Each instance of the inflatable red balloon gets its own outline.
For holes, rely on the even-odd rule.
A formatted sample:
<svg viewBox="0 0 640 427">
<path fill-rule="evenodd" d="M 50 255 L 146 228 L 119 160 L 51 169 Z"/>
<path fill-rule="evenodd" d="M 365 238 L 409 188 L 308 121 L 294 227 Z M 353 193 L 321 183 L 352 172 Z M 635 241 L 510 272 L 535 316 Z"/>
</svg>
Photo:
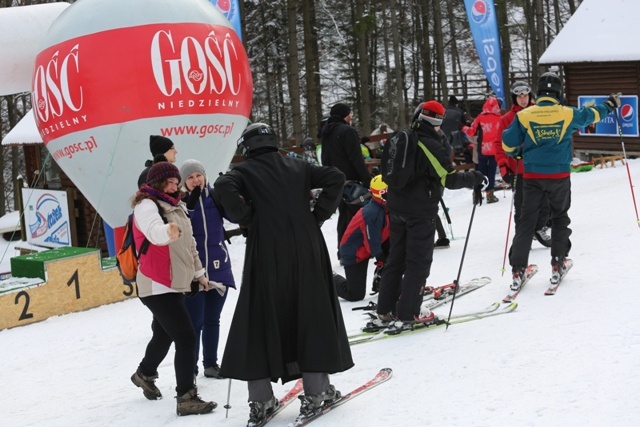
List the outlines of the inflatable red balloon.
<svg viewBox="0 0 640 427">
<path fill-rule="evenodd" d="M 226 171 L 236 149 L 236 142 L 246 125 L 250 113 L 253 87 L 247 56 L 243 46 L 230 24 L 208 0 L 82 0 L 67 8 L 52 25 L 47 34 L 42 49 L 36 58 L 32 89 L 32 97 L 37 127 L 51 155 L 110 226 L 117 227 L 123 225 L 130 210 L 130 199 L 137 189 L 137 180 L 146 160 L 150 158 L 149 135 L 164 135 L 173 141 L 178 152 L 177 167 L 184 159 L 195 158 L 204 164 L 210 177 Z"/>
</svg>

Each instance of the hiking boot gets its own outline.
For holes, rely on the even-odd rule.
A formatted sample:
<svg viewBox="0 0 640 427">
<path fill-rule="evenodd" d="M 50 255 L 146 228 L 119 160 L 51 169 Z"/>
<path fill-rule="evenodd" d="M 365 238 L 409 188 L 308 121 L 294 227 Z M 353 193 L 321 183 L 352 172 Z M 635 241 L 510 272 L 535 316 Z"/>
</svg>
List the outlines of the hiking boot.
<svg viewBox="0 0 640 427">
<path fill-rule="evenodd" d="M 204 376 L 208 378 L 223 379 L 224 379 L 224 377 L 220 375 L 220 368 L 218 364 L 215 364 L 215 365 L 208 367 L 204 369 Z"/>
<path fill-rule="evenodd" d="M 162 394 L 155 384 L 155 380 L 159 377 L 157 373 L 151 376 L 147 376 L 141 373 L 140 368 L 130 377 L 133 384 L 143 389 L 143 393 L 145 397 L 149 400 L 158 400 L 162 398 Z"/>
<path fill-rule="evenodd" d="M 338 400 L 342 397 L 341 393 L 335 389 L 334 385 L 329 385 L 329 388 L 323 393 L 319 395 L 307 395 L 305 394 L 298 396 L 301 401 L 300 413 L 300 417 L 304 418 L 309 417 L 315 414 L 325 406 L 327 406 Z"/>
<path fill-rule="evenodd" d="M 445 238 L 440 238 L 438 239 L 437 239 L 434 245 L 434 248 L 437 249 L 441 249 L 448 248 L 450 247 L 450 243 L 449 239 Z"/>
<path fill-rule="evenodd" d="M 551 245 L 551 237 L 548 233 L 549 228 L 545 226 L 539 230 L 535 231 L 533 239 L 537 241 L 547 248 L 552 246 Z"/>
<path fill-rule="evenodd" d="M 487 191 L 486 194 L 487 204 L 489 204 L 499 202 L 499 200 L 493 193 L 493 191 Z"/>
<path fill-rule="evenodd" d="M 512 279 L 513 277 L 512 283 L 510 289 L 513 291 L 518 291 L 520 290 L 525 279 L 525 276 L 526 268 L 522 267 L 514 267 L 512 271 Z"/>
<path fill-rule="evenodd" d="M 197 388 L 195 387 L 182 395 L 177 397 L 177 415 L 182 416 L 196 414 L 206 414 L 212 412 L 217 407 L 217 403 L 212 401 L 208 402 L 203 401 L 197 394 Z"/>
<path fill-rule="evenodd" d="M 280 403 L 273 395 L 270 400 L 266 402 L 249 402 L 250 412 L 249 419 L 247 423 L 247 427 L 253 427 L 262 424 L 266 418 L 268 416 L 274 412 L 280 405 Z"/>
</svg>

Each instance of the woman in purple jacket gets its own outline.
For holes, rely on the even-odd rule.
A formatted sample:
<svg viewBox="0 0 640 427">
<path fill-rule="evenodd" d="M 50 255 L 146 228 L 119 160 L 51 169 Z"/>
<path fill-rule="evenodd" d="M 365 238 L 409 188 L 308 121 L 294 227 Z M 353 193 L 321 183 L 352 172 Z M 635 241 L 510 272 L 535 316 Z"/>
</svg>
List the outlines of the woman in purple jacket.
<svg viewBox="0 0 640 427">
<path fill-rule="evenodd" d="M 198 292 L 194 297 L 185 299 L 185 304 L 193 325 L 196 334 L 195 369 L 194 375 L 198 375 L 198 361 L 200 349 L 200 336 L 202 339 L 204 376 L 210 378 L 220 378 L 217 351 L 219 341 L 220 321 L 221 312 L 227 297 L 227 289 L 235 286 L 229 254 L 224 239 L 223 215 L 210 195 L 211 188 L 207 182 L 206 173 L 203 165 L 198 160 L 188 159 L 183 162 L 180 168 L 180 173 L 183 185 L 186 190 L 183 199 L 186 203 L 200 260 L 209 283 L 217 292 Z"/>
</svg>

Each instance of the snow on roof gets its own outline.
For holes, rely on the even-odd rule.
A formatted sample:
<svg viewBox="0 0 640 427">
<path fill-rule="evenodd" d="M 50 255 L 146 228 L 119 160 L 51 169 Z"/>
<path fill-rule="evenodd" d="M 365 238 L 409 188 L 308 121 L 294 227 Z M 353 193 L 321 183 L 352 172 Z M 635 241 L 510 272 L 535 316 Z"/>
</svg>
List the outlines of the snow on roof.
<svg viewBox="0 0 640 427">
<path fill-rule="evenodd" d="M 5 137 L 2 141 L 2 145 L 31 144 L 39 144 L 44 143 L 36 125 L 33 110 L 30 110 L 18 123 Z"/>
<path fill-rule="evenodd" d="M 539 63 L 543 65 L 588 62 L 609 62 L 640 61 L 640 47 L 637 42 L 640 31 L 637 23 L 640 16 L 640 0 L 584 0 L 541 57 Z"/>
</svg>

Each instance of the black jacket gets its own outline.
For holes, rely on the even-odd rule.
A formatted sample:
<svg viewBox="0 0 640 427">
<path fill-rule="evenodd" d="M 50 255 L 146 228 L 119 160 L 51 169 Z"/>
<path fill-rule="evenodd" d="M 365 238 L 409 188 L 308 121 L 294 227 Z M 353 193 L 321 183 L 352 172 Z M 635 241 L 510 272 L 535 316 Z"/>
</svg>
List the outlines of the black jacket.
<svg viewBox="0 0 640 427">
<path fill-rule="evenodd" d="M 351 180 L 360 181 L 364 186 L 368 188 L 371 180 L 371 175 L 364 162 L 357 131 L 346 123 L 343 119 L 335 116 L 331 116 L 322 131 L 322 164 L 326 166 L 333 166 L 337 168 L 345 174 L 347 180 Z"/>
<path fill-rule="evenodd" d="M 439 200 L 444 187 L 449 189 L 472 188 L 476 185 L 476 175 L 472 172 L 456 172 L 450 161 L 450 152 L 444 145 L 441 138 L 432 125 L 422 122 L 416 122 L 413 128 L 405 130 L 409 134 L 415 131 L 419 140 L 423 143 L 430 154 L 430 159 L 421 148 L 416 148 L 415 166 L 419 177 L 404 188 L 389 188 L 387 195 L 387 208 L 393 213 L 424 217 L 432 217 L 437 214 Z M 402 138 L 406 135 L 401 132 Z"/>
<path fill-rule="evenodd" d="M 332 265 L 319 224 L 329 218 L 335 211 L 340 201 L 345 180 L 343 174 L 335 168 L 313 165 L 299 159 L 287 158 L 276 152 L 265 151 L 244 161 L 216 180 L 214 187 L 214 197 L 223 207 L 228 218 L 248 229 L 241 287 L 221 365 L 221 376 L 244 380 L 270 378 L 275 382 L 279 377 L 284 382 L 301 377 L 301 372 L 342 372 L 352 367 L 353 363 L 340 307 L 333 282 Z M 310 191 L 314 188 L 323 188 L 312 211 L 310 209 Z"/>
</svg>

